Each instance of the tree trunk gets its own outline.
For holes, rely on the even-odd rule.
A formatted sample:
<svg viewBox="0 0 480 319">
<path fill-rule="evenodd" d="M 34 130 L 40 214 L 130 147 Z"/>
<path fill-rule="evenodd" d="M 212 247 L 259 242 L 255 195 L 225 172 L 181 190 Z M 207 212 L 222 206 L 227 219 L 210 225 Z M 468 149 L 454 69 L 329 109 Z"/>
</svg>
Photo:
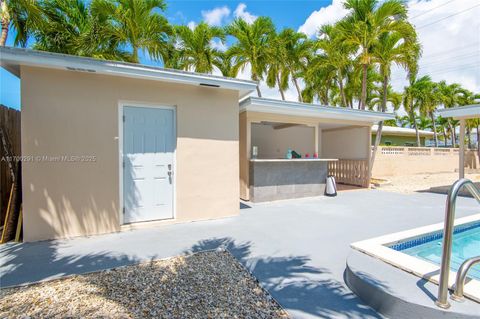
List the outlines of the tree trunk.
<svg viewBox="0 0 480 319">
<path fill-rule="evenodd" d="M 294 84 L 295 84 L 296 89 L 298 93 L 298 98 L 299 102 L 303 102 L 303 99 L 300 87 L 299 86 L 297 79 L 295 76 L 292 76 Z"/>
<path fill-rule="evenodd" d="M 451 140 L 453 149 L 455 146 L 455 139 L 456 141 L 455 137 L 454 130 L 451 123 L 449 122 L 448 121 L 449 130 L 451 134 Z"/>
<path fill-rule="evenodd" d="M 480 162 L 480 127 L 478 124 L 476 128 L 477 144 L 477 154 Z"/>
<path fill-rule="evenodd" d="M 366 105 L 367 83 L 367 68 L 368 68 L 367 64 L 363 64 L 362 66 L 363 70 L 362 87 L 361 98 L 360 109 L 365 110 Z"/>
<path fill-rule="evenodd" d="M 0 46 L 5 46 L 8 34 L 9 28 L 9 21 L 6 21 L 6 19 L 2 19 L 1 26 L 0 44 Z"/>
<path fill-rule="evenodd" d="M 457 142 L 456 127 L 456 126 L 452 124 L 452 133 L 453 143 L 453 147 L 455 147 L 457 143 L 456 140 Z M 460 141 L 459 142 L 460 144 Z"/>
<path fill-rule="evenodd" d="M 447 131 L 446 127 L 443 127 L 444 144 L 445 147 L 447 147 Z"/>
<path fill-rule="evenodd" d="M 343 105 L 341 106 L 345 107 L 348 107 L 345 94 L 344 92 L 343 81 L 344 80 L 340 79 L 339 82 L 340 93 Z"/>
<path fill-rule="evenodd" d="M 381 141 L 381 137 L 383 128 L 383 121 L 379 121 L 378 126 L 374 147 L 372 151 L 370 163 L 370 171 L 372 171 L 378 147 Z M 381 112 L 385 112 L 386 110 L 387 99 L 388 77 L 384 75 L 383 84 L 382 101 L 381 108 Z"/>
<path fill-rule="evenodd" d="M 327 87 L 325 90 L 325 96 L 323 97 L 323 101 L 321 101 L 323 105 L 324 104 L 326 106 L 328 106 L 329 102 L 328 104 L 329 89 Z"/>
<path fill-rule="evenodd" d="M 258 97 L 262 97 L 262 95 L 258 84 L 256 87 L 256 88 L 258 96 Z"/>
<path fill-rule="evenodd" d="M 285 101 L 285 95 L 281 87 L 281 83 L 280 78 L 278 72 L 276 76 L 276 77 L 279 90 L 279 91 L 281 95 L 282 100 Z"/>
<path fill-rule="evenodd" d="M 416 134 L 416 139 L 417 147 L 421 147 L 421 143 L 420 136 L 417 124 L 415 118 L 415 114 L 413 110 L 413 108 L 411 105 L 410 110 L 410 117 L 414 127 Z"/>
<path fill-rule="evenodd" d="M 436 128 L 435 117 L 433 112 L 430 112 L 430 116 L 432 121 L 433 128 L 434 138 L 435 147 L 438 147 L 438 138 Z"/>
<path fill-rule="evenodd" d="M 471 138 L 471 132 L 470 127 L 467 126 L 466 130 L 468 145 L 468 149 L 472 149 Z"/>
</svg>

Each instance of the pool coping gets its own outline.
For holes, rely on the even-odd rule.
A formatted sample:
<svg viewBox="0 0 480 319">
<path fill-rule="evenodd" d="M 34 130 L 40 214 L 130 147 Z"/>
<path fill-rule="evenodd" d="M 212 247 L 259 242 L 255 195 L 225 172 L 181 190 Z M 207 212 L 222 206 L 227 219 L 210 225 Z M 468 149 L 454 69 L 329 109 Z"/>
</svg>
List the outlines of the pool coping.
<svg viewBox="0 0 480 319">
<path fill-rule="evenodd" d="M 416 237 L 441 230 L 443 230 L 444 222 L 390 234 L 374 238 L 356 242 L 351 244 L 352 248 L 368 255 L 381 260 L 395 267 L 437 284 L 439 281 L 440 266 L 432 263 L 406 254 L 388 247 L 390 245 Z M 469 279 L 464 286 L 464 295 L 468 298 L 480 303 L 480 281 L 475 279 Z M 454 225 L 456 226 L 470 223 L 480 221 L 480 214 L 475 214 L 466 217 L 455 219 Z M 450 270 L 449 281 L 449 288 L 452 288 L 455 282 L 456 272 Z"/>
</svg>

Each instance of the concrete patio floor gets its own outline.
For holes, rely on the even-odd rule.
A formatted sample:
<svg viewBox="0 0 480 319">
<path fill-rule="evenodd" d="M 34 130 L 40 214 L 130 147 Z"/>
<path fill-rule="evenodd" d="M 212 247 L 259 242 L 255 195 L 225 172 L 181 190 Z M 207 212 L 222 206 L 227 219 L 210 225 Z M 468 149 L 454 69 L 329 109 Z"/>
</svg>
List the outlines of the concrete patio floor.
<svg viewBox="0 0 480 319">
<path fill-rule="evenodd" d="M 226 219 L 144 229 L 93 237 L 22 244 L 9 243 L 0 247 L 1 283 L 3 287 L 59 277 L 65 275 L 87 272 L 173 256 L 185 253 L 226 246 L 241 263 L 246 266 L 279 303 L 295 318 L 376 318 L 381 317 L 363 303 L 346 287 L 343 278 L 346 259 L 350 251 L 349 244 L 355 241 L 443 221 L 445 195 L 424 193 L 402 194 L 372 190 L 340 192 L 336 198 L 323 197 L 275 202 L 248 206 L 243 205 L 240 216 Z M 457 206 L 457 217 L 478 213 L 478 206 L 472 198 L 459 198 Z"/>
</svg>

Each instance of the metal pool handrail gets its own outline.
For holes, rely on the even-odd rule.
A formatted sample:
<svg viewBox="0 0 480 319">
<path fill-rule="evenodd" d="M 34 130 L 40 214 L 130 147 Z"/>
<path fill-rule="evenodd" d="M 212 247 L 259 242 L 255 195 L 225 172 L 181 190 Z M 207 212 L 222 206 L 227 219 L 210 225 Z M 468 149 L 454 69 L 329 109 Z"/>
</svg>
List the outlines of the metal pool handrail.
<svg viewBox="0 0 480 319">
<path fill-rule="evenodd" d="M 465 187 L 480 204 L 480 190 L 475 186 L 471 180 L 467 179 L 459 179 L 453 184 L 448 193 L 446 201 L 445 218 L 443 235 L 442 254 L 439 283 L 438 297 L 435 303 L 437 306 L 445 309 L 450 307 L 448 300 L 448 286 L 452 245 L 456 202 L 458 194 L 462 187 Z"/>
<path fill-rule="evenodd" d="M 462 263 L 457 273 L 454 292 L 451 298 L 456 301 L 462 301 L 464 296 L 464 289 L 465 281 L 468 271 L 476 264 L 480 263 L 480 256 L 476 256 L 478 257 L 473 257 L 466 260 Z"/>
</svg>

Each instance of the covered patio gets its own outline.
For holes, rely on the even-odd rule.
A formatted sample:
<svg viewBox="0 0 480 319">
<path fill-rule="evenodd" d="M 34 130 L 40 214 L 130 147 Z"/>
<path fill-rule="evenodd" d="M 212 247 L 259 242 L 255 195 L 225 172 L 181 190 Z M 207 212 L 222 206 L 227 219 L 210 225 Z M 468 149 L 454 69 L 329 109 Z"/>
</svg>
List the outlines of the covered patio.
<svg viewBox="0 0 480 319">
<path fill-rule="evenodd" d="M 439 114 L 444 117 L 451 117 L 460 121 L 459 147 L 459 178 L 464 178 L 465 174 L 465 142 L 466 120 L 471 119 L 480 118 L 480 104 L 472 105 L 447 109 L 443 109 L 438 111 Z M 480 156 L 480 150 L 476 150 L 479 152 L 479 158 Z"/>
<path fill-rule="evenodd" d="M 370 184 L 370 160 L 371 126 L 379 121 L 395 118 L 393 114 L 364 111 L 294 102 L 249 97 L 240 103 L 240 199 L 255 202 L 323 195 L 326 177 L 333 174 L 337 183 L 367 188 Z M 288 158 L 291 150 L 294 158 Z"/>
</svg>

